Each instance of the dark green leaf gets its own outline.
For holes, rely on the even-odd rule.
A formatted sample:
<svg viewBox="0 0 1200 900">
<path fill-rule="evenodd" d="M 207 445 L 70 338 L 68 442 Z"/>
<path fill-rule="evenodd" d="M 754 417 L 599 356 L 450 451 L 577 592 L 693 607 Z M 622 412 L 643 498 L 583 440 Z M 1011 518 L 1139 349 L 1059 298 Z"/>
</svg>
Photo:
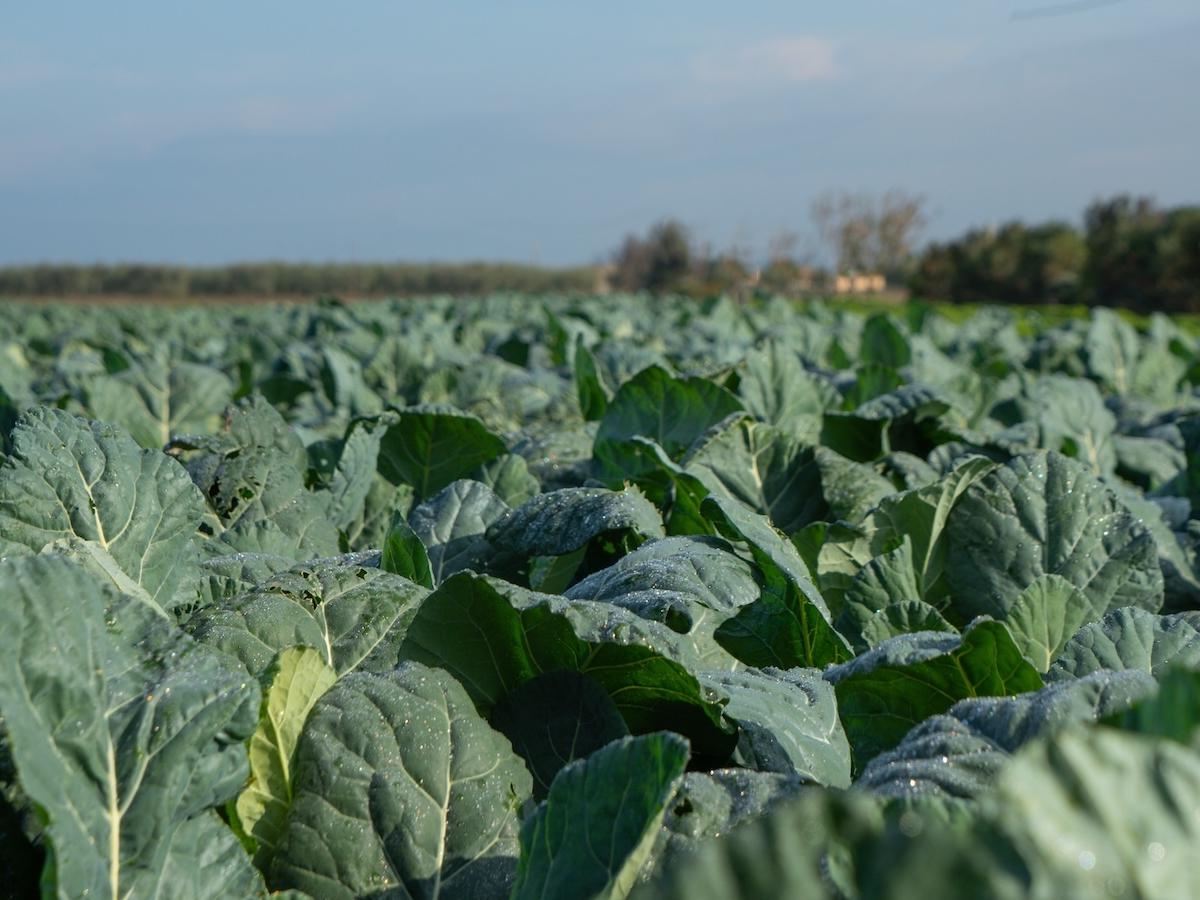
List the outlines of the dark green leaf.
<svg viewBox="0 0 1200 900">
<path fill-rule="evenodd" d="M 649 856 L 666 807 L 688 761 L 688 744 L 677 736 L 666 732 L 619 740 L 561 771 L 551 786 L 547 801 L 522 825 L 520 862 L 512 900 L 566 896 L 602 900 L 624 900 Z"/>
</svg>

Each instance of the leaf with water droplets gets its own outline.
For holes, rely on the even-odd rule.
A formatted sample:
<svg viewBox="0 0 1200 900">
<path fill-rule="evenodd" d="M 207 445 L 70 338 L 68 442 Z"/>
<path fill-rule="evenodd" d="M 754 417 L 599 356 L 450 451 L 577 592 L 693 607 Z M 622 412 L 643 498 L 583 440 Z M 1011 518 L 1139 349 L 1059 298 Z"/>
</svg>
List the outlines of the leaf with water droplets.
<svg viewBox="0 0 1200 900">
<path fill-rule="evenodd" d="M 262 891 L 260 878 L 212 809 L 234 795 L 246 778 L 246 741 L 257 723 L 258 687 L 236 662 L 194 642 L 139 601 L 122 597 L 61 557 L 39 556 L 0 562 L 0 700 L 8 744 L 24 791 L 41 812 L 53 862 L 53 885 L 59 897 L 141 897 L 173 892 L 201 898 L 254 895 Z"/>
<path fill-rule="evenodd" d="M 1164 617 L 1133 607 L 1114 610 L 1099 621 L 1084 626 L 1069 639 L 1047 676 L 1047 680 L 1054 681 L 1080 677 L 1102 669 L 1118 671 L 1136 669 L 1157 677 L 1171 665 L 1195 669 L 1200 666 L 1200 612 L 1186 612 Z"/>
<path fill-rule="evenodd" d="M 833 686 L 823 680 L 818 670 L 793 669 L 788 671 L 748 669 L 734 672 L 705 672 L 700 674 L 701 682 L 720 696 L 727 696 L 726 716 L 739 724 L 740 734 L 734 761 L 750 769 L 782 773 L 813 783 L 842 788 L 850 786 L 850 748 L 839 717 Z"/>
<path fill-rule="evenodd" d="M 303 726 L 313 705 L 337 681 L 337 675 L 317 650 L 307 647 L 292 647 L 280 652 L 261 678 L 264 690 L 258 725 L 249 743 L 250 781 L 237 797 L 236 810 L 239 828 L 256 843 L 255 862 L 260 869 L 266 870 L 281 837 L 293 796 L 293 772 L 295 751 Z"/>
<path fill-rule="evenodd" d="M 305 724 L 295 756 L 292 809 L 271 872 L 271 886 L 300 888 L 315 897 L 344 900 L 391 891 L 415 898 L 507 898 L 517 864 L 518 806 L 531 795 L 531 777 L 507 740 L 478 715 L 464 689 L 447 673 L 408 662 L 388 674 L 357 673 L 344 677 L 316 703 Z"/>
<path fill-rule="evenodd" d="M 410 511 L 408 522 L 427 549 L 434 584 L 440 583 L 454 573 L 466 569 L 481 570 L 495 551 L 486 538 L 488 528 L 509 513 L 509 507 L 494 494 L 490 487 L 477 481 L 457 480 Z"/>
<path fill-rule="evenodd" d="M 182 467 L 160 451 L 140 449 L 128 435 L 113 426 L 88 421 L 56 409 L 36 407 L 23 415 L 12 432 L 12 452 L 0 470 L 0 557 L 40 552 L 49 543 L 62 539 L 93 543 L 159 608 L 167 611 L 194 599 L 198 574 L 197 555 L 191 540 L 203 515 L 204 501 Z"/>
<path fill-rule="evenodd" d="M 1078 462 L 1056 453 L 1039 452 L 1016 457 L 972 484 L 953 507 L 948 523 L 949 545 L 945 574 L 955 612 L 964 619 L 983 614 L 1005 619 L 1024 591 L 1042 575 L 1059 575 L 1078 591 L 1075 602 L 1087 603 L 1081 621 L 1091 621 L 1116 608 L 1130 605 L 1157 611 L 1163 600 L 1163 582 L 1154 537 L 1143 523 L 1129 512 L 1110 488 Z"/>
<path fill-rule="evenodd" d="M 897 745 L 911 727 L 936 714 L 948 710 L 958 699 L 1016 694 L 1039 689 L 1043 682 L 1035 669 L 1023 658 L 1006 628 L 998 622 L 982 620 L 967 628 L 961 635 L 927 632 L 893 638 L 849 662 L 827 669 L 824 677 L 835 685 L 840 714 L 853 750 L 855 766 L 859 770 L 876 755 Z"/>
<path fill-rule="evenodd" d="M 741 608 L 757 599 L 760 591 L 753 565 L 734 553 L 732 547 L 721 538 L 706 536 L 665 537 L 645 543 L 610 566 L 592 574 L 565 591 L 567 597 L 609 603 L 630 611 L 643 618 L 665 624 L 690 644 L 707 668 L 735 668 L 738 662 L 715 641 L 714 631 Z"/>
<path fill-rule="evenodd" d="M 239 659 L 254 674 L 262 673 L 279 651 L 298 644 L 316 648 L 339 675 L 358 669 L 386 670 L 395 666 L 408 623 L 428 590 L 403 577 L 362 565 L 318 561 L 278 574 L 251 591 L 198 611 L 186 624 L 197 639 Z"/>
<path fill-rule="evenodd" d="M 932 796 L 954 798 L 975 798 L 984 794 L 1014 752 L 1029 742 L 1073 725 L 1087 724 L 1126 709 L 1153 691 L 1153 681 L 1141 672 L 1097 672 L 1080 679 L 1049 685 L 1039 690 L 1014 697 L 966 699 L 958 702 L 944 714 L 932 716 L 917 724 L 898 746 L 873 758 L 855 784 L 885 797 Z"/>
<path fill-rule="evenodd" d="M 498 551 L 522 558 L 563 555 L 582 548 L 594 539 L 610 534 L 622 547 L 626 544 L 617 537 L 627 535 L 634 546 L 649 538 L 664 536 L 660 513 L 636 488 L 612 491 L 600 488 L 566 488 L 538 495 L 504 516 L 487 530 L 487 539 Z"/>
<path fill-rule="evenodd" d="M 1022 652 L 1040 672 L 1046 672 L 1075 632 L 1086 620 L 1090 607 L 1070 582 L 1058 575 L 1042 575 L 1033 581 L 1016 599 L 1005 619 L 1005 623 Z"/>
</svg>

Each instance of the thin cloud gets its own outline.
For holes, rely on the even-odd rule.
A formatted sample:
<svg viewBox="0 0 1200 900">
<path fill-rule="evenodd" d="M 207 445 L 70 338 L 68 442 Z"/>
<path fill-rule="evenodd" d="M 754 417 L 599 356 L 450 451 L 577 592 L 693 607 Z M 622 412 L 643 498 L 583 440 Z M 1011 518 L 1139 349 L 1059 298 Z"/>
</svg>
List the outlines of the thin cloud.
<svg viewBox="0 0 1200 900">
<path fill-rule="evenodd" d="M 59 80 L 64 76 L 64 69 L 60 66 L 44 60 L 14 58 L 0 59 L 0 91 L 29 90 L 35 88 L 40 88 Z M 0 56 L 4 48 L 0 45 Z"/>
<path fill-rule="evenodd" d="M 1076 2 L 1066 2 L 1049 5 L 1026 8 L 1014 11 L 1011 16 L 1011 21 L 1024 21 L 1057 17 L 1089 12 L 1123 2 L 1123 0 L 1076 0 Z"/>
<path fill-rule="evenodd" d="M 749 88 L 787 86 L 827 81 L 836 77 L 838 73 L 835 45 L 829 40 L 813 37 L 797 36 L 767 40 L 702 54 L 693 60 L 692 71 L 694 80 L 702 85 L 727 88 Z"/>
</svg>

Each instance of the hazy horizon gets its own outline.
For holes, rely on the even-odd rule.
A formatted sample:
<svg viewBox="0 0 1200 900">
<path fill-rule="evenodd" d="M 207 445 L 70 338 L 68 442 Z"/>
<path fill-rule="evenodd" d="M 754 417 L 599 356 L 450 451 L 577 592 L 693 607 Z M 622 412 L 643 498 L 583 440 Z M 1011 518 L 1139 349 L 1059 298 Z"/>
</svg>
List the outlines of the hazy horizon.
<svg viewBox="0 0 1200 900">
<path fill-rule="evenodd" d="M 935 0 L 909 12 L 877 1 L 812 10 L 776 1 L 737 9 L 711 3 L 614 4 L 582 10 L 544 3 L 409 10 L 374 1 L 343 11 L 312 3 L 213 4 L 184 10 L 135 1 L 61 12 L 39 4 L 9 10 L 0 44 L 0 264 L 47 262 L 422 261 L 490 260 L 565 265 L 596 262 L 629 233 L 674 216 L 715 247 L 739 244 L 759 254 L 781 229 L 807 234 L 809 202 L 824 189 L 911 191 L 929 197 L 931 239 L 1010 219 L 1076 221 L 1090 199 L 1122 192 L 1154 195 L 1165 206 L 1198 201 L 1200 11 L 1192 0 L 1063 3 L 991 2 L 964 5 Z"/>
</svg>

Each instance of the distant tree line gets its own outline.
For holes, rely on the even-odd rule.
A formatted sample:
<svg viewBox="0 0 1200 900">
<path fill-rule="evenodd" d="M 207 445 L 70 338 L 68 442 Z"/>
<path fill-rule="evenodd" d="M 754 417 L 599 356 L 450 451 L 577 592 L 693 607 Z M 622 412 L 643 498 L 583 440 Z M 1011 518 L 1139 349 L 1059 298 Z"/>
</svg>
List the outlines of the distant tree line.
<svg viewBox="0 0 1200 900">
<path fill-rule="evenodd" d="M 211 267 L 127 264 L 119 265 L 40 265 L 0 267 L 0 297 L 61 297 L 116 296 L 172 298 L 207 297 L 262 298 L 340 295 L 348 297 L 483 294 L 507 290 L 525 292 L 593 291 L 597 287 L 595 267 L 554 269 L 528 265 L 496 263 L 429 264 L 300 264 L 267 262 Z"/>
<path fill-rule="evenodd" d="M 810 208 L 810 220 L 824 252 L 797 252 L 799 238 L 791 232 L 781 232 L 772 241 L 767 261 L 757 265 L 746 249 L 735 247 L 715 252 L 711 246 L 696 243 L 683 223 L 669 218 L 653 226 L 645 236 L 628 235 L 612 256 L 608 281 L 617 289 L 680 293 L 703 296 L 721 293 L 743 294 L 751 291 L 795 295 L 834 292 L 838 275 L 876 275 L 900 286 L 912 271 L 917 240 L 927 221 L 924 197 L 895 190 L 879 195 L 838 191 L 819 195 Z"/>
<path fill-rule="evenodd" d="M 1200 312 L 1200 206 L 1161 209 L 1151 198 L 1124 195 L 1094 202 L 1085 212 L 1082 229 L 1064 221 L 1033 225 L 1013 221 L 996 228 L 971 230 L 956 240 L 931 244 L 920 256 L 908 284 L 913 294 L 922 298 L 966 302 L 1008 302 L 1026 304 L 1074 303 L 1124 307 L 1140 311 Z"/>
<path fill-rule="evenodd" d="M 1200 312 L 1200 205 L 1163 209 L 1150 198 L 1123 195 L 1095 202 L 1085 212 L 1082 228 L 1061 220 L 1032 225 L 1015 220 L 998 227 L 973 229 L 955 240 L 932 243 L 919 253 L 915 248 L 927 220 L 924 198 L 897 190 L 877 195 L 841 191 L 819 195 L 810 208 L 811 225 L 824 250 L 797 252 L 799 238 L 787 231 L 773 238 L 767 260 L 754 260 L 746 248 L 719 249 L 697 242 L 684 224 L 671 218 L 652 226 L 645 235 L 629 234 L 604 265 L 558 268 L 499 263 L 298 264 L 271 262 L 209 267 L 157 265 L 40 265 L 0 267 L 0 298 L 118 296 L 168 298 L 374 297 L 442 294 L 473 295 L 507 291 L 534 293 L 619 290 L 700 295 L 769 293 L 796 296 L 856 291 L 860 281 L 907 287 L 913 295 L 927 299 L 969 303 L 1081 304 L 1121 306 L 1140 311 Z"/>
</svg>

